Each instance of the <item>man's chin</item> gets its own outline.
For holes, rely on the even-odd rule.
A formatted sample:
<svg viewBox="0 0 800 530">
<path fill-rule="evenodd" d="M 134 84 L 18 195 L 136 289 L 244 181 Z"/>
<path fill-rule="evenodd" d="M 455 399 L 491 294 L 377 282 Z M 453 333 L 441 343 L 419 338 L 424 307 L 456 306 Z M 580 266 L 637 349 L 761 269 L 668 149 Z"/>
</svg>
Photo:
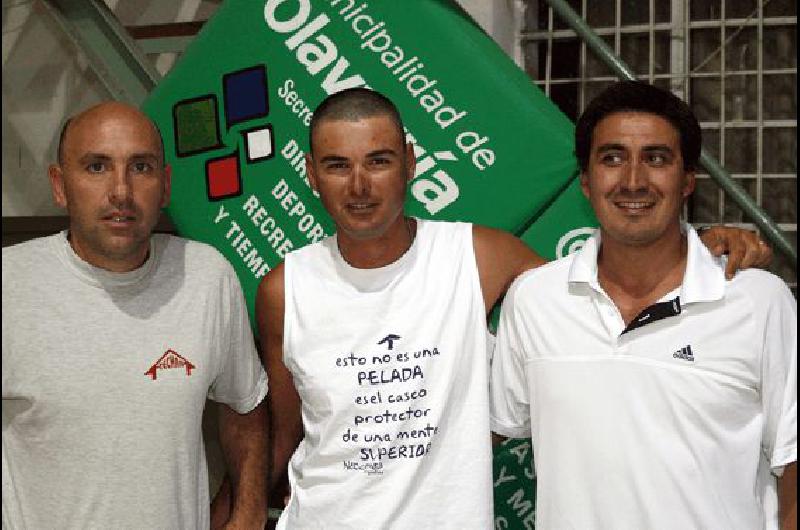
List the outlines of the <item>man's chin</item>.
<svg viewBox="0 0 800 530">
<path fill-rule="evenodd" d="M 645 247 L 657 243 L 660 237 L 659 233 L 651 229 L 629 229 L 627 230 L 620 230 L 613 234 L 614 239 L 627 246 L 634 247 Z"/>
<path fill-rule="evenodd" d="M 128 263 L 135 264 L 137 268 L 144 262 L 149 250 L 149 239 L 142 240 L 141 238 L 117 236 L 102 242 L 97 248 L 98 254 L 102 255 L 106 260 L 121 263 Z"/>
<path fill-rule="evenodd" d="M 368 241 L 376 239 L 383 235 L 384 231 L 379 228 L 373 227 L 363 227 L 341 226 L 338 231 L 344 234 L 349 238 L 358 241 Z"/>
</svg>

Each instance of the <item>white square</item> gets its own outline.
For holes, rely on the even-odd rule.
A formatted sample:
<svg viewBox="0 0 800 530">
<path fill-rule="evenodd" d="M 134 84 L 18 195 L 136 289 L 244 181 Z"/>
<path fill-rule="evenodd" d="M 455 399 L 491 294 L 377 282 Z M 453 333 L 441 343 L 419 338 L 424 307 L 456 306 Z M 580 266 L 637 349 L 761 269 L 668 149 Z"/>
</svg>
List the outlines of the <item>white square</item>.
<svg viewBox="0 0 800 530">
<path fill-rule="evenodd" d="M 272 132 L 270 128 L 263 128 L 246 132 L 246 144 L 248 160 L 256 160 L 270 157 L 273 153 L 272 138 Z"/>
</svg>

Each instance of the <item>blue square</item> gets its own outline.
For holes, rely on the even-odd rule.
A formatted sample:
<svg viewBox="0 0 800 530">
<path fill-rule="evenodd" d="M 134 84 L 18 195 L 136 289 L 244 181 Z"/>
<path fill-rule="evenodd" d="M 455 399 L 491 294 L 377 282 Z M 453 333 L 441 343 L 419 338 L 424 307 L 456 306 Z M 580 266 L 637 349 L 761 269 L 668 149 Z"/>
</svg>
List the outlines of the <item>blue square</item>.
<svg viewBox="0 0 800 530">
<path fill-rule="evenodd" d="M 269 111 L 266 70 L 264 64 L 227 74 L 223 78 L 224 106 L 226 122 L 228 128 L 237 123 L 266 116 Z"/>
</svg>

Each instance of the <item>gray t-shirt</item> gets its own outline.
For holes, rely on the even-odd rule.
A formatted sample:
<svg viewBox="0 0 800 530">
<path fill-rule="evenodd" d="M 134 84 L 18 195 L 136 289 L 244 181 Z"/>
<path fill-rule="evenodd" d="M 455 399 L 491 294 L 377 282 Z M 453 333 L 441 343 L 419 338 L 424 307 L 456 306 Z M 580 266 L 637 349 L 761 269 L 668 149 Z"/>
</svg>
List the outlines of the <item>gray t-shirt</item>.
<svg viewBox="0 0 800 530">
<path fill-rule="evenodd" d="M 209 524 L 209 489 L 200 421 L 207 396 L 243 413 L 253 409 L 267 393 L 267 379 L 256 353 L 240 285 L 230 264 L 209 245 L 163 235 L 153 236 L 148 261 L 130 273 L 113 273 L 91 266 L 76 256 L 63 233 L 2 249 L 2 514 L 3 528 L 207 528 Z"/>
</svg>

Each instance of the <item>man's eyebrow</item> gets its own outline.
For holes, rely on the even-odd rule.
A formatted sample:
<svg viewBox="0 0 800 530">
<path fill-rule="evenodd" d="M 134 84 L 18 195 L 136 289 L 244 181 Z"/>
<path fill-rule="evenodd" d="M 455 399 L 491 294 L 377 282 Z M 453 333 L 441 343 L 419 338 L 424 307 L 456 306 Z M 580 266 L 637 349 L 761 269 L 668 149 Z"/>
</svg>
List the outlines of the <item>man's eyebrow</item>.
<svg viewBox="0 0 800 530">
<path fill-rule="evenodd" d="M 112 160 L 112 157 L 104 153 L 88 152 L 79 158 L 79 162 L 84 163 L 91 161 L 102 161 L 104 162 Z M 151 152 L 144 152 L 140 153 L 133 153 L 127 158 L 130 160 L 159 160 L 160 157 L 156 154 Z"/>
<path fill-rule="evenodd" d="M 623 145 L 618 143 L 609 143 L 601 145 L 597 148 L 597 152 L 603 152 L 615 150 L 624 150 L 627 148 Z"/>
<path fill-rule="evenodd" d="M 326 155 L 320 159 L 320 163 L 329 162 L 338 162 L 347 161 L 347 158 L 343 156 L 337 155 Z"/>
<path fill-rule="evenodd" d="M 84 163 L 91 161 L 107 161 L 111 160 L 111 157 L 102 153 L 98 153 L 90 152 L 85 154 L 79 158 L 79 162 Z"/>
<path fill-rule="evenodd" d="M 161 158 L 156 153 L 148 152 L 142 153 L 135 153 L 130 155 L 129 159 L 136 160 L 158 160 Z"/>
<path fill-rule="evenodd" d="M 659 151 L 663 151 L 672 153 L 673 149 L 669 146 L 665 144 L 654 144 L 645 146 L 642 150 L 646 152 Z"/>
<path fill-rule="evenodd" d="M 374 157 L 388 155 L 397 156 L 397 152 L 395 150 L 387 148 L 388 149 L 381 149 L 369 152 L 366 156 L 369 157 Z"/>
</svg>

